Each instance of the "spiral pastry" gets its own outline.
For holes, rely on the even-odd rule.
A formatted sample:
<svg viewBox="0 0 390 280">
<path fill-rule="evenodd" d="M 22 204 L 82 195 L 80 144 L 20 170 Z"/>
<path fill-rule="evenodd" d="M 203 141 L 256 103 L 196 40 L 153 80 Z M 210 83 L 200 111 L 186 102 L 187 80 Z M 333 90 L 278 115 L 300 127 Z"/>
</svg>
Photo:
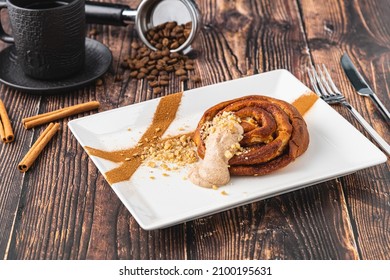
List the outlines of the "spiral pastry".
<svg viewBox="0 0 390 280">
<path fill-rule="evenodd" d="M 209 122 L 217 115 L 225 111 L 232 112 L 241 119 L 241 124 L 244 130 L 243 138 L 240 142 L 241 147 L 243 148 L 242 152 L 235 155 L 229 160 L 229 171 L 231 175 L 254 176 L 264 175 L 286 166 L 287 165 L 305 152 L 309 143 L 309 136 L 306 123 L 301 115 L 295 107 L 284 101 L 265 96 L 255 95 L 251 95 L 220 103 L 212 107 L 205 112 L 200 121 L 194 134 L 194 141 L 197 146 L 197 151 L 200 157 L 204 158 L 206 149 L 202 133 L 205 123 Z"/>
</svg>

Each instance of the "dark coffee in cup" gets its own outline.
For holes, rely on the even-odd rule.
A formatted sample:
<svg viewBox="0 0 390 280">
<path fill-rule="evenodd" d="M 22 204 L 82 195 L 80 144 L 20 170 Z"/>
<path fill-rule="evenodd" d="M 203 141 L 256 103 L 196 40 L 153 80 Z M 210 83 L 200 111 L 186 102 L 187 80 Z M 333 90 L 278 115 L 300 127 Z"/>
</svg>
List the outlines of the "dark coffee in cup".
<svg viewBox="0 0 390 280">
<path fill-rule="evenodd" d="M 25 6 L 25 8 L 30 9 L 49 9 L 63 6 L 69 4 L 69 3 L 62 1 L 41 1 L 43 2 L 30 3 Z"/>
<path fill-rule="evenodd" d="M 63 0 L 59 1 L 39 0 L 8 0 L 4 3 L 0 1 L 0 9 L 4 8 L 8 9 L 12 32 L 12 36 L 6 34 L 0 24 L 0 38 L 5 42 L 15 44 L 17 56 L 17 60 L 25 74 L 37 79 L 60 79 L 75 74 L 83 68 L 85 60 L 85 5 L 84 0 Z"/>
</svg>

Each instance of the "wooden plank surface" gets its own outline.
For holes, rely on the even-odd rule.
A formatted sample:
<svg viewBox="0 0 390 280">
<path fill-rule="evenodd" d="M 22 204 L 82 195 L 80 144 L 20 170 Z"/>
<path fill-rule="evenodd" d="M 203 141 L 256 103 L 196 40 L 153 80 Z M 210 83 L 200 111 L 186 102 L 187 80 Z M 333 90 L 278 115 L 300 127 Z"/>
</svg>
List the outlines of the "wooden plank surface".
<svg viewBox="0 0 390 280">
<path fill-rule="evenodd" d="M 385 1 L 373 1 L 369 3 L 365 1 L 326 1 L 321 11 L 318 10 L 317 1 L 304 0 L 301 4 L 306 30 L 308 45 L 315 64 L 326 64 L 340 90 L 344 93 L 348 100 L 386 141 L 390 143 L 390 126 L 384 120 L 371 101 L 356 94 L 339 63 L 342 53 L 347 52 L 357 65 L 387 108 L 390 108 L 389 90 L 390 86 L 390 50 L 389 46 L 390 38 L 390 22 L 387 16 L 390 12 L 390 4 Z M 389 174 L 389 160 L 388 163 L 364 170 L 338 180 L 343 187 L 360 257 L 364 259 L 389 259 L 390 246 L 388 242 L 390 221 L 388 217 L 390 213 L 389 194 L 390 181 Z M 347 110 L 336 106 L 336 109 L 367 137 L 371 138 Z"/>
<path fill-rule="evenodd" d="M 7 145 L 0 143 L 0 258 L 5 259 L 359 259 L 389 259 L 389 191 L 390 181 L 389 162 L 344 177 L 290 193 L 161 230 L 147 231 L 142 230 L 108 185 L 66 126 L 73 117 L 60 121 L 61 129 L 29 172 L 20 175 L 15 166 L 43 130 L 45 126 L 30 130 L 22 128 L 21 118 L 91 100 L 99 100 L 102 105 L 99 112 L 156 98 L 144 82 L 128 78 L 129 71 L 120 67 L 122 59 L 130 53 L 130 44 L 138 38 L 133 26 L 124 27 L 89 25 L 87 33 L 93 29 L 98 33 L 92 37 L 108 46 L 112 51 L 114 60 L 112 66 L 104 77 L 102 86 L 91 86 L 65 95 L 37 96 L 20 93 L 1 85 L 0 97 L 9 109 L 14 126 L 17 142 Z M 340 88 L 359 111 L 389 143 L 389 125 L 385 123 L 370 101 L 356 95 L 339 65 L 340 55 L 346 50 L 362 70 L 385 105 L 390 109 L 389 88 L 389 47 L 390 21 L 388 17 L 390 6 L 386 0 L 366 1 L 328 1 L 324 4 L 314 0 L 288 1 L 231 1 L 197 0 L 198 5 L 203 15 L 204 25 L 194 46 L 200 52 L 194 62 L 202 79 L 201 84 L 183 83 L 175 78 L 162 95 L 280 68 L 286 68 L 308 85 L 305 69 L 308 64 L 326 63 Z M 364 133 L 347 111 L 342 108 L 335 108 Z M 118 1 L 135 8 L 140 1 Z M 7 46 L 0 42 L 0 49 Z"/>
</svg>

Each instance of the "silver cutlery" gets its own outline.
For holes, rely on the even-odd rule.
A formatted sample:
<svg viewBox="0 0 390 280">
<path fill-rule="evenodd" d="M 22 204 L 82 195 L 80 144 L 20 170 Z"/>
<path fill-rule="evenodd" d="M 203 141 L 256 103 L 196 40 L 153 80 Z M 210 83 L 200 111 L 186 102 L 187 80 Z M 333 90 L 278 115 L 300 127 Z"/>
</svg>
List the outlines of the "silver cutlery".
<svg viewBox="0 0 390 280">
<path fill-rule="evenodd" d="M 369 97 L 386 120 L 388 122 L 390 122 L 390 114 L 384 105 L 370 87 L 358 71 L 353 63 L 346 53 L 341 57 L 341 64 L 348 78 L 357 92 L 359 94 L 363 96 Z"/>
<path fill-rule="evenodd" d="M 312 66 L 311 68 L 307 69 L 310 80 L 316 94 L 320 96 L 323 100 L 329 104 L 340 104 L 347 108 L 352 114 L 356 119 L 365 129 L 372 137 L 381 148 L 386 152 L 387 156 L 390 156 L 390 146 L 365 120 L 346 100 L 344 96 L 338 89 L 335 85 L 328 72 L 324 64 L 322 68 L 318 67 L 317 70 Z"/>
</svg>

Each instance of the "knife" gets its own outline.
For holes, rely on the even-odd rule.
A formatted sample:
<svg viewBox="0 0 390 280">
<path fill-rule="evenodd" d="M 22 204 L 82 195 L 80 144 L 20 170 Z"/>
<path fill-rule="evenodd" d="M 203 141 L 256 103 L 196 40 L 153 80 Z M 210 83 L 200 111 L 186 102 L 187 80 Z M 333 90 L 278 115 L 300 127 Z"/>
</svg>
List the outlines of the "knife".
<svg viewBox="0 0 390 280">
<path fill-rule="evenodd" d="M 369 86 L 362 76 L 358 71 L 346 52 L 341 59 L 341 64 L 347 76 L 358 94 L 369 97 L 386 120 L 388 122 L 390 122 L 390 113 Z"/>
</svg>

